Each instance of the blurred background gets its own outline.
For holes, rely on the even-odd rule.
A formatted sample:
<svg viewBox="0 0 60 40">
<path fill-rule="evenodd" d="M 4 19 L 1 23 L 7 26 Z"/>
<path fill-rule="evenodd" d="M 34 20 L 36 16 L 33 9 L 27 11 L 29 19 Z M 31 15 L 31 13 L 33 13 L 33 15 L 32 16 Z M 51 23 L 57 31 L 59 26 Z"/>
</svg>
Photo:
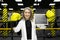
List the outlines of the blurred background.
<svg viewBox="0 0 60 40">
<path fill-rule="evenodd" d="M 21 19 L 22 18 L 21 14 L 25 7 L 30 7 L 32 10 L 33 14 L 44 14 L 45 15 L 40 17 L 44 19 L 44 18 L 48 19 L 45 21 L 46 23 L 47 21 L 49 22 L 45 24 L 48 24 L 48 25 L 42 25 L 47 28 L 60 28 L 60 0 L 0 0 L 0 40 L 21 40 L 21 29 L 20 32 L 16 33 L 14 33 L 14 31 L 12 29 L 13 27 L 17 27 L 16 26 Z M 60 40 L 60 30 L 55 29 L 57 30 L 39 30 L 39 28 L 37 29 L 36 30 L 38 40 Z M 12 28 L 11 29 L 11 30 L 7 30 L 8 28 Z M 43 23 L 44 24 L 44 23 L 45 22 L 41 22 Z M 40 16 L 41 15 L 39 15 L 39 16 Z M 36 20 L 36 19 L 35 18 L 35 20 Z M 38 20 L 38 19 L 37 18 L 37 20 Z M 38 23 L 37 22 L 37 24 L 38 24 Z M 5 30 L 4 31 L 4 29 L 5 29 Z M 40 24 L 41 24 L 41 23 L 40 23 Z"/>
</svg>

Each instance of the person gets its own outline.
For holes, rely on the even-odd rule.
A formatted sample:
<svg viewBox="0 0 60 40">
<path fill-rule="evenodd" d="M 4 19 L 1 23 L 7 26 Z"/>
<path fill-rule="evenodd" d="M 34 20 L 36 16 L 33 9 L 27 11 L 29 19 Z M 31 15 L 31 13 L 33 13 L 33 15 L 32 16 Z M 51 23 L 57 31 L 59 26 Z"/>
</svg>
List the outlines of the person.
<svg viewBox="0 0 60 40">
<path fill-rule="evenodd" d="M 19 10 L 17 11 L 15 10 L 14 9 L 10 18 L 10 22 L 11 21 L 9 25 L 11 24 L 12 27 L 15 27 L 21 19 L 22 18 L 21 14 Z M 21 35 L 21 31 L 20 31 L 16 33 L 19 35 Z"/>
<path fill-rule="evenodd" d="M 26 7 L 23 12 L 22 15 L 23 16 L 21 20 L 19 22 L 17 26 L 13 28 L 14 32 L 19 32 L 21 28 L 22 36 L 21 40 L 37 40 L 36 31 L 36 27 L 32 13 L 32 10 L 28 7 Z"/>
</svg>

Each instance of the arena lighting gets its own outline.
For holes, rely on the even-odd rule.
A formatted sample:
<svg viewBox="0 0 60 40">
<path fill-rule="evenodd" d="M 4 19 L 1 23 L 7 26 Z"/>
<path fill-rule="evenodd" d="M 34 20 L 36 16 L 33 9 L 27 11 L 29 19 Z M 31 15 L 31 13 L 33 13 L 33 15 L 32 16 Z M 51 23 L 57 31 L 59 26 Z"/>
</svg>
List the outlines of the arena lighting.
<svg viewBox="0 0 60 40">
<path fill-rule="evenodd" d="M 2 6 L 6 5 L 7 6 L 9 4 L 5 3 L 1 3 Z"/>
<path fill-rule="evenodd" d="M 13 10 L 13 8 L 9 8 L 9 10 Z"/>
<path fill-rule="evenodd" d="M 18 6 L 23 6 L 23 3 L 18 3 Z"/>
<path fill-rule="evenodd" d="M 2 10 L 1 7 L 0 10 Z"/>
<path fill-rule="evenodd" d="M 0 2 L 3 2 L 3 0 L 0 0 Z"/>
<path fill-rule="evenodd" d="M 36 10 L 36 8 L 32 9 L 35 10 Z"/>
<path fill-rule="evenodd" d="M 55 5 L 55 3 L 50 3 L 49 6 Z"/>
<path fill-rule="evenodd" d="M 14 0 L 17 2 L 22 2 L 22 0 Z"/>
<path fill-rule="evenodd" d="M 37 5 L 39 6 L 39 2 L 38 4 L 34 3 L 34 6 L 38 6 Z"/>
<path fill-rule="evenodd" d="M 24 8 L 21 8 L 21 10 L 24 10 Z M 36 8 L 32 9 L 35 10 L 36 10 Z"/>
<path fill-rule="evenodd" d="M 21 8 L 21 10 L 24 10 L 24 8 Z"/>
<path fill-rule="evenodd" d="M 37 1 L 40 2 L 42 1 L 40 0 L 35 0 L 36 3 Z"/>
<path fill-rule="evenodd" d="M 54 0 L 54 2 L 60 2 L 60 0 Z"/>
</svg>

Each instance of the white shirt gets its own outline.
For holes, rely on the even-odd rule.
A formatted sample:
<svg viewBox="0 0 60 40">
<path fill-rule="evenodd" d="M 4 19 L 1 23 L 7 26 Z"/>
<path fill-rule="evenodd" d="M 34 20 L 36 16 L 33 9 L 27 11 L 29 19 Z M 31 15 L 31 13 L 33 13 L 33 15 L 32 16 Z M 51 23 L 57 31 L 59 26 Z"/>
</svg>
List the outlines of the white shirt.
<svg viewBox="0 0 60 40">
<path fill-rule="evenodd" d="M 27 40 L 27 36 L 25 24 L 25 20 L 23 18 L 14 29 L 13 27 L 14 32 L 20 32 L 18 31 L 22 30 L 22 36 L 21 40 Z M 36 31 L 36 27 L 34 21 L 31 21 L 32 25 L 32 40 L 37 40 Z"/>
</svg>

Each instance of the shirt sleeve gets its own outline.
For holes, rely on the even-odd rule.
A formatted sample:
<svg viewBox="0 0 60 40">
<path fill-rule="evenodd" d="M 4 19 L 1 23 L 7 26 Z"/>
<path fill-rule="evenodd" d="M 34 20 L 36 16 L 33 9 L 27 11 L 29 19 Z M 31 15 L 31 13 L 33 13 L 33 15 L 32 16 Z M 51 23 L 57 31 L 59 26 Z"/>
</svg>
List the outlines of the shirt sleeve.
<svg viewBox="0 0 60 40">
<path fill-rule="evenodd" d="M 17 26 L 13 28 L 14 32 L 19 32 L 21 28 L 21 23 L 19 22 Z"/>
</svg>

